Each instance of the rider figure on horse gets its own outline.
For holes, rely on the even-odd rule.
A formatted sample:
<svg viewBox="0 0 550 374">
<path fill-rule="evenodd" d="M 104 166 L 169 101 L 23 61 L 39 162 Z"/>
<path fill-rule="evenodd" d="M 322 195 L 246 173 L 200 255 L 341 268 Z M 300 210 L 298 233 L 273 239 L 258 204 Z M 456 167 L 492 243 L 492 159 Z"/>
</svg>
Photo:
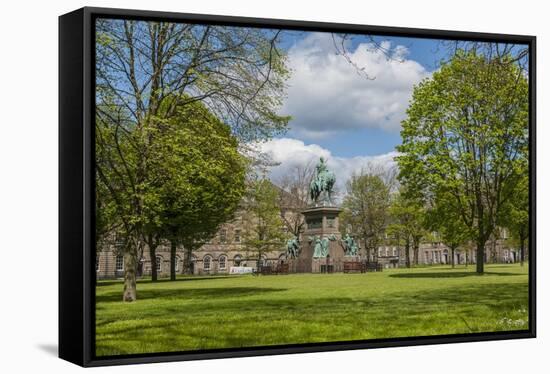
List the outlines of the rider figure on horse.
<svg viewBox="0 0 550 374">
<path fill-rule="evenodd" d="M 324 197 L 322 201 L 321 201 L 324 206 L 326 204 L 330 205 L 332 204 L 331 197 L 332 192 L 335 181 L 335 176 L 332 171 L 328 170 L 325 159 L 321 157 L 319 162 L 316 167 L 316 174 L 310 185 L 310 197 L 314 204 L 318 205 L 320 196 L 324 191 Z"/>
</svg>

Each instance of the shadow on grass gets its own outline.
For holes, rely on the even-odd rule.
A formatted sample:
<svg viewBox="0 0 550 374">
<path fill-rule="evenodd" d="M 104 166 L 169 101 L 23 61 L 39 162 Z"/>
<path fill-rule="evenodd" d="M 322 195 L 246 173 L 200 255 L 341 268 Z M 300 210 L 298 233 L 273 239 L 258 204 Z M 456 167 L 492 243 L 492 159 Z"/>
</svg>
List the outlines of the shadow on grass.
<svg viewBox="0 0 550 374">
<path fill-rule="evenodd" d="M 182 290 L 181 297 L 187 296 L 184 291 L 215 298 L 215 304 L 191 303 L 177 307 L 167 306 L 153 315 L 147 309 L 125 317 L 132 321 L 133 329 L 126 324 L 117 325 L 121 320 L 120 314 L 113 314 L 97 322 L 100 332 L 97 336 L 97 344 L 104 353 L 136 353 L 133 347 L 144 347 L 147 352 L 204 348 L 242 347 L 272 344 L 289 344 L 305 341 L 313 337 L 319 341 L 319 329 L 328 324 L 334 327 L 325 338 L 329 341 L 365 338 L 368 328 L 368 338 L 377 338 L 491 331 L 498 331 L 504 329 L 497 321 L 528 304 L 528 285 L 521 283 L 489 283 L 407 292 L 399 292 L 381 295 L 360 297 L 324 296 L 308 298 L 300 297 L 269 298 L 269 292 L 274 292 L 278 289 L 257 289 L 253 288 L 225 289 Z M 266 297 L 260 301 L 252 302 L 239 296 L 266 292 Z M 269 333 L 244 333 L 236 327 L 245 325 L 254 331 Z M 186 336 L 186 341 L 175 342 L 174 337 Z M 272 329 L 283 323 L 286 327 Z M 232 322 L 219 324 L 224 319 Z M 350 336 L 350 330 L 359 334 Z"/>
<path fill-rule="evenodd" d="M 428 272 L 424 273 L 414 273 L 392 274 L 388 277 L 397 278 L 415 278 L 456 278 L 473 277 L 480 276 L 512 276 L 525 275 L 520 273 L 494 272 L 486 272 L 483 274 L 479 274 L 475 272 Z"/>
<path fill-rule="evenodd" d="M 213 280 L 227 278 L 235 278 L 234 274 L 233 276 L 207 276 L 203 277 L 197 276 L 191 276 L 182 278 L 178 278 L 175 280 L 171 280 L 168 278 L 161 278 L 154 282 L 151 279 L 143 278 L 137 280 L 137 284 L 152 284 L 172 282 L 202 281 L 205 280 Z M 123 279 L 118 279 L 114 280 L 99 280 L 96 284 L 97 287 L 101 287 L 114 285 L 123 283 Z"/>
<path fill-rule="evenodd" d="M 269 288 L 247 287 L 221 287 L 219 288 L 206 288 L 184 289 L 165 289 L 143 290 L 138 290 L 138 300 L 157 299 L 171 299 L 175 298 L 188 299 L 202 299 L 219 298 L 228 299 L 232 298 L 237 299 L 241 297 L 257 295 L 275 292 L 286 291 L 286 288 Z M 96 303 L 109 302 L 122 302 L 122 294 L 119 290 L 100 295 L 96 295 Z"/>
</svg>

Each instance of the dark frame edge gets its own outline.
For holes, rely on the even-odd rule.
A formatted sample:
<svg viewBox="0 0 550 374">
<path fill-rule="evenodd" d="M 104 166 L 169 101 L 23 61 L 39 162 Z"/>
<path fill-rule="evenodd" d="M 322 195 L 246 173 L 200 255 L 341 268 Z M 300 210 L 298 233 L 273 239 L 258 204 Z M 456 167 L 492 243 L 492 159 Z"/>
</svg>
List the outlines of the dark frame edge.
<svg viewBox="0 0 550 374">
<path fill-rule="evenodd" d="M 529 42 L 529 188 L 529 240 L 528 244 L 529 256 L 528 260 L 529 268 L 529 329 L 533 338 L 536 338 L 536 317 L 537 313 L 536 292 L 536 276 L 537 272 L 536 259 L 537 238 L 536 233 L 536 192 L 537 188 L 536 169 L 537 171 L 536 158 L 537 146 L 536 139 L 537 119 L 536 96 L 536 79 L 537 61 L 536 36 L 531 36 Z"/>
<path fill-rule="evenodd" d="M 86 241 L 90 234 L 88 225 L 91 218 L 88 211 L 90 202 L 88 189 L 90 168 L 86 168 L 85 149 L 89 149 L 90 136 L 86 130 L 90 126 L 85 114 L 89 112 L 89 97 L 85 91 L 89 84 L 89 59 L 85 52 L 89 47 L 88 40 L 89 26 L 86 22 L 86 10 L 82 8 L 59 17 L 58 35 L 59 39 L 59 136 L 59 204 L 59 242 L 58 255 L 59 275 L 58 294 L 59 320 L 58 341 L 60 358 L 84 367 L 90 360 L 90 349 L 88 341 L 90 321 L 89 317 L 90 301 L 90 273 L 87 268 L 90 263 L 89 257 L 90 251 Z"/>
<path fill-rule="evenodd" d="M 84 7 L 85 11 L 97 16 L 114 17 L 128 19 L 140 19 L 214 24 L 232 26 L 241 26 L 267 28 L 273 27 L 298 30 L 353 33 L 366 33 L 379 34 L 385 36 L 399 36 L 425 38 L 464 40 L 493 41 L 504 41 L 512 43 L 528 44 L 536 37 L 531 35 L 507 34 L 500 33 L 478 32 L 451 30 L 390 26 L 371 25 L 348 23 L 337 23 L 321 21 L 296 20 L 239 16 L 205 14 L 197 13 L 187 13 L 116 8 L 92 7 Z"/>
</svg>

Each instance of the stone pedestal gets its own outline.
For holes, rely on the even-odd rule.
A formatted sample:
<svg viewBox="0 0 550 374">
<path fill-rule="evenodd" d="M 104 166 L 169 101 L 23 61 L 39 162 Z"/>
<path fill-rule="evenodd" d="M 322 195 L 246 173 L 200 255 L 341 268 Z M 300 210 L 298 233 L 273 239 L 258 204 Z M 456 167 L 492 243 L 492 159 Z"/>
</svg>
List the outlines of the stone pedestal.
<svg viewBox="0 0 550 374">
<path fill-rule="evenodd" d="M 301 213 L 305 216 L 306 228 L 301 239 L 301 250 L 298 258 L 293 260 L 290 266 L 292 271 L 299 272 L 311 272 L 315 273 L 328 272 L 339 272 L 343 271 L 344 251 L 340 242 L 341 238 L 339 228 L 338 214 L 343 210 L 337 207 L 323 206 L 307 208 Z M 334 236 L 336 240 L 328 242 L 328 253 L 327 257 L 321 258 L 313 258 L 315 242 L 308 239 L 311 237 L 317 237 L 322 239 Z"/>
</svg>

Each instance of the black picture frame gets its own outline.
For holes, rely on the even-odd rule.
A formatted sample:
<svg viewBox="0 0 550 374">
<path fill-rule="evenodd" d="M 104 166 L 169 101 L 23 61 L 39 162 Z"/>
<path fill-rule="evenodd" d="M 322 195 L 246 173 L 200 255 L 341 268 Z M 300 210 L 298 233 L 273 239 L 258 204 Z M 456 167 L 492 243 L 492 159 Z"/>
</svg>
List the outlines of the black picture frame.
<svg viewBox="0 0 550 374">
<path fill-rule="evenodd" d="M 59 17 L 59 357 L 81 366 L 98 366 L 266 355 L 390 347 L 527 338 L 536 338 L 536 37 L 532 36 L 497 34 L 345 24 L 177 13 L 150 11 L 85 7 Z M 529 79 L 530 119 L 529 130 L 530 218 L 529 263 L 529 330 L 521 331 L 480 333 L 357 341 L 249 348 L 245 349 L 224 349 L 170 353 L 140 354 L 98 358 L 94 356 L 95 318 L 94 298 L 95 293 L 94 202 L 94 44 L 94 20 L 98 17 L 107 17 L 255 27 L 272 27 L 298 30 L 380 34 L 388 36 L 522 43 L 529 45 Z"/>
</svg>

